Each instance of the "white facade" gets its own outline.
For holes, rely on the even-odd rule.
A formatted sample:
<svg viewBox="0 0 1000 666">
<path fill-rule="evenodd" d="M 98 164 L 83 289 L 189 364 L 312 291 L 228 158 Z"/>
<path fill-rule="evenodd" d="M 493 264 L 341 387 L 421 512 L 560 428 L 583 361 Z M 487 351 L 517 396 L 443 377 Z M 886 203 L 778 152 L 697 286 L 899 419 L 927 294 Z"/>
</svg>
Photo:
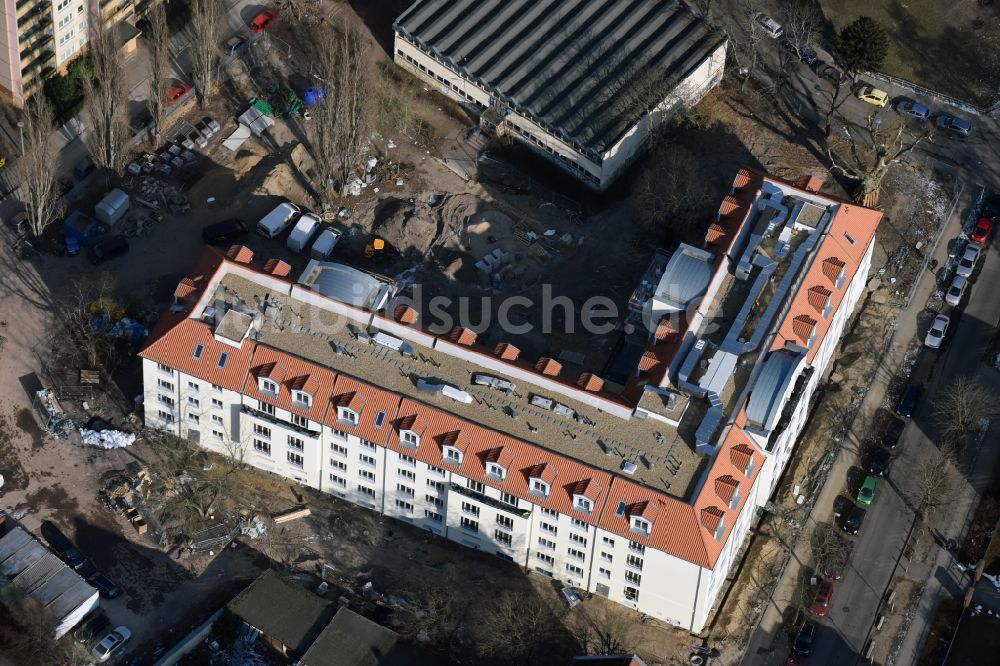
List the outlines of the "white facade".
<svg viewBox="0 0 1000 666">
<path fill-rule="evenodd" d="M 397 33 L 394 46 L 396 63 L 422 80 L 434 85 L 443 93 L 461 102 L 471 102 L 484 109 L 493 108 L 503 113 L 506 127 L 512 136 L 562 169 L 595 189 L 604 190 L 647 148 L 657 132 L 677 113 L 694 105 L 721 81 L 726 57 L 726 45 L 722 44 L 698 67 L 686 78 L 678 83 L 669 94 L 653 111 L 642 118 L 612 146 L 602 154 L 588 154 L 571 145 L 513 109 L 499 109 L 490 92 L 426 53 Z"/>
</svg>

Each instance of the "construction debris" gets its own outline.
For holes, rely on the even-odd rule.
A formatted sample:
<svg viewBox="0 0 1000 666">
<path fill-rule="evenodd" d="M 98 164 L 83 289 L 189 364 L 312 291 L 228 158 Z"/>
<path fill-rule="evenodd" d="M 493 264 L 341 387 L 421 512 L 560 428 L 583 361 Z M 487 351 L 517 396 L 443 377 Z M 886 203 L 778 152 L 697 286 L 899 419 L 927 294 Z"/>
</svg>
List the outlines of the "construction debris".
<svg viewBox="0 0 1000 666">
<path fill-rule="evenodd" d="M 294 509 L 276 514 L 272 515 L 272 519 L 275 524 L 281 524 L 309 516 L 311 512 L 309 508 L 302 508 Z"/>
</svg>

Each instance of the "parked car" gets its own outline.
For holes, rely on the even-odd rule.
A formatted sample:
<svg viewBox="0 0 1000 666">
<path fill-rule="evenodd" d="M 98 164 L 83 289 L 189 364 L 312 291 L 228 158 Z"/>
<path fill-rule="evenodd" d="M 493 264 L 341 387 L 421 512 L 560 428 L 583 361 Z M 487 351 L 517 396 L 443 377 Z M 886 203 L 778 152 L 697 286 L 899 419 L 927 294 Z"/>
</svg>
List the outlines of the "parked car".
<svg viewBox="0 0 1000 666">
<path fill-rule="evenodd" d="M 898 103 L 895 108 L 898 113 L 922 120 L 927 120 L 931 114 L 929 108 L 921 104 L 909 100 L 905 100 Z"/>
<path fill-rule="evenodd" d="M 934 319 L 928 332 L 925 338 L 925 345 L 932 349 L 939 349 L 942 345 L 945 336 L 950 324 L 950 317 L 939 313 Z"/>
<path fill-rule="evenodd" d="M 911 418 L 922 394 L 923 386 L 916 384 L 911 384 L 906 388 L 899 401 L 896 408 L 896 413 L 900 416 L 906 418 Z M 883 445 L 885 445 L 885 440 L 883 437 Z"/>
<path fill-rule="evenodd" d="M 957 274 L 953 279 L 951 284 L 946 294 L 945 299 L 946 303 L 953 306 L 958 306 L 964 294 L 964 292 L 968 284 L 967 278 Z"/>
<path fill-rule="evenodd" d="M 817 624 L 808 620 L 802 626 L 797 633 L 792 648 L 794 654 L 802 656 L 809 656 L 812 652 L 814 640 L 817 628 Z"/>
<path fill-rule="evenodd" d="M 975 227 L 969 239 L 974 243 L 981 246 L 985 245 L 992 231 L 992 222 L 987 217 L 981 217 L 977 222 Z"/>
<path fill-rule="evenodd" d="M 47 520 L 42 522 L 41 527 L 41 534 L 57 554 L 70 566 L 75 569 L 78 569 L 86 563 L 86 557 L 60 529 L 56 525 Z"/>
<path fill-rule="evenodd" d="M 783 33 L 783 29 L 775 20 L 764 14 L 758 12 L 754 14 L 753 20 L 759 27 L 763 29 L 764 33 L 773 39 L 779 38 Z"/>
<path fill-rule="evenodd" d="M 121 590 L 115 583 L 99 572 L 90 576 L 87 581 L 90 585 L 97 589 L 101 597 L 108 599 L 112 599 L 117 597 L 121 594 Z"/>
<path fill-rule="evenodd" d="M 890 450 L 896 447 L 905 428 L 906 423 L 905 421 L 890 414 L 889 420 L 886 424 L 881 436 L 881 445 Z"/>
<path fill-rule="evenodd" d="M 865 509 L 854 505 L 844 520 L 843 527 L 844 531 L 852 535 L 857 535 L 863 523 L 866 513 Z"/>
<path fill-rule="evenodd" d="M 866 506 L 870 506 L 874 500 L 878 482 L 876 477 L 872 476 L 867 476 L 864 480 L 856 498 L 858 503 Z"/>
<path fill-rule="evenodd" d="M 86 616 L 73 632 L 73 637 L 77 642 L 85 644 L 89 643 L 94 637 L 99 635 L 109 626 L 110 621 L 104 611 L 98 608 Z"/>
<path fill-rule="evenodd" d="M 247 40 L 240 36 L 233 36 L 226 40 L 223 51 L 228 57 L 235 57 L 242 54 L 247 44 Z"/>
<path fill-rule="evenodd" d="M 322 220 L 315 213 L 306 212 L 301 215 L 291 232 L 286 242 L 287 248 L 293 252 L 299 253 L 304 250 L 312 238 L 322 226 Z"/>
<path fill-rule="evenodd" d="M 250 21 L 249 28 L 252 33 L 257 34 L 263 32 L 268 25 L 278 18 L 278 11 L 272 7 L 261 11 Z"/>
<path fill-rule="evenodd" d="M 811 66 L 818 75 L 831 81 L 836 84 L 837 83 L 841 84 L 846 83 L 850 78 L 842 72 L 842 71 L 831 65 L 818 60 Z"/>
<path fill-rule="evenodd" d="M 889 100 L 888 93 L 865 83 L 856 89 L 855 95 L 858 99 L 867 103 L 880 107 L 885 107 Z"/>
<path fill-rule="evenodd" d="M 967 278 L 971 276 L 980 257 L 982 246 L 975 243 L 968 243 L 956 269 L 957 274 Z"/>
<path fill-rule="evenodd" d="M 97 243 L 91 247 L 88 253 L 88 257 L 94 266 L 127 253 L 129 249 L 129 243 L 121 236 L 116 235 L 105 239 Z"/>
<path fill-rule="evenodd" d="M 289 202 L 284 202 L 277 206 L 258 222 L 257 229 L 258 233 L 264 237 L 270 239 L 274 238 L 285 230 L 294 219 L 301 215 L 301 211 L 298 206 Z"/>
<path fill-rule="evenodd" d="M 885 448 L 881 448 L 873 454 L 868 467 L 869 474 L 880 477 L 887 477 L 891 460 L 891 451 Z"/>
<path fill-rule="evenodd" d="M 227 244 L 244 237 L 248 231 L 246 224 L 242 220 L 235 218 L 231 218 L 205 227 L 202 232 L 203 242 L 207 244 Z"/>
<path fill-rule="evenodd" d="M 829 608 L 833 593 L 833 583 L 825 579 L 820 579 L 814 598 L 809 610 L 814 615 L 821 617 L 825 617 L 829 613 Z"/>
<path fill-rule="evenodd" d="M 580 603 L 581 603 L 581 599 L 575 590 L 569 587 L 563 587 L 561 590 L 561 594 L 571 609 Z"/>
<path fill-rule="evenodd" d="M 310 250 L 310 255 L 312 259 L 324 260 L 328 258 L 333 251 L 340 239 L 342 235 L 340 231 L 332 228 L 327 228 L 319 233 Z"/>
<path fill-rule="evenodd" d="M 962 136 L 966 136 L 970 134 L 972 127 L 970 122 L 948 114 L 942 114 L 937 117 L 936 121 L 936 125 L 940 128 Z"/>
<path fill-rule="evenodd" d="M 130 639 L 131 633 L 127 627 L 122 626 L 118 626 L 101 640 L 92 650 L 92 654 L 101 662 L 107 661 L 115 653 L 120 649 L 122 645 Z"/>
<path fill-rule="evenodd" d="M 188 85 L 180 81 L 175 80 L 169 87 L 167 95 L 167 101 L 168 105 L 174 105 L 189 92 L 190 89 Z"/>
<path fill-rule="evenodd" d="M 800 58 L 801 62 L 802 62 L 808 66 L 811 66 L 818 61 L 818 56 L 816 52 L 812 49 L 806 49 L 801 53 Z"/>
</svg>

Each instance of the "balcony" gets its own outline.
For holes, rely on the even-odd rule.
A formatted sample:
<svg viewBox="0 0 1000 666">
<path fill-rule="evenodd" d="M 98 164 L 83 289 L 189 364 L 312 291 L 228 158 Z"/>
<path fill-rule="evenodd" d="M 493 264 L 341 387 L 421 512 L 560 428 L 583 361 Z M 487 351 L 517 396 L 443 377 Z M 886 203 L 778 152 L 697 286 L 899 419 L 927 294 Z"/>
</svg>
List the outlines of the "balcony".
<svg viewBox="0 0 1000 666">
<path fill-rule="evenodd" d="M 293 431 L 302 434 L 311 438 L 316 438 L 321 434 L 317 431 L 313 431 L 276 417 L 243 404 L 241 407 L 241 413 L 247 414 L 256 418 Z"/>
<path fill-rule="evenodd" d="M 452 482 L 449 486 L 450 490 L 475 500 L 495 509 L 523 518 L 528 518 L 532 512 L 525 510 L 521 510 L 477 492 Z"/>
</svg>

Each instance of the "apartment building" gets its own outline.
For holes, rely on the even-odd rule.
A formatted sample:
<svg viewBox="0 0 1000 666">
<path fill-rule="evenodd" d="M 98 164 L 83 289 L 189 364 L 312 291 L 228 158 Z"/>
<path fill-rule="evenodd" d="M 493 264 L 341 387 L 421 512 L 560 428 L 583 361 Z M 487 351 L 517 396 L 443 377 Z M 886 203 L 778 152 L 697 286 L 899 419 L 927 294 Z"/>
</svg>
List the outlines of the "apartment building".
<svg viewBox="0 0 1000 666">
<path fill-rule="evenodd" d="M 255 261 L 251 250 L 236 245 L 225 255 L 209 248 L 175 291 L 175 302 L 155 326 L 142 353 L 146 423 L 258 467 L 607 598 L 697 633 L 713 611 L 758 511 L 770 497 L 804 424 L 807 407 L 865 285 L 880 213 L 821 195 L 814 179 L 791 183 L 743 168 L 707 232 L 704 249 L 685 246 L 656 259 L 631 302 L 647 321 L 649 336 L 627 385 L 616 388 L 592 372 L 571 373 L 553 358 L 525 359 L 513 341 L 485 346 L 466 328 L 435 336 L 420 326 L 420 313 L 390 301 L 393 283 L 343 265 L 310 262 L 296 282 L 285 263 Z"/>
<path fill-rule="evenodd" d="M 483 121 L 501 135 L 510 136 L 594 189 L 603 190 L 647 147 L 661 126 L 677 113 L 693 105 L 721 81 L 726 55 L 725 39 L 680 2 L 636 0 L 418 0 L 395 21 L 394 62 L 447 95 L 484 111 Z"/>
<path fill-rule="evenodd" d="M 156 0 L 101 0 L 98 4 L 87 0 L 4 0 L 0 14 L 0 94 L 10 103 L 21 106 L 27 98 L 40 91 L 45 78 L 64 69 L 68 63 L 83 52 L 88 42 L 93 12 L 99 11 L 103 24 L 119 24 L 122 46 L 129 51 L 133 50 L 138 33 L 134 22 Z"/>
</svg>

